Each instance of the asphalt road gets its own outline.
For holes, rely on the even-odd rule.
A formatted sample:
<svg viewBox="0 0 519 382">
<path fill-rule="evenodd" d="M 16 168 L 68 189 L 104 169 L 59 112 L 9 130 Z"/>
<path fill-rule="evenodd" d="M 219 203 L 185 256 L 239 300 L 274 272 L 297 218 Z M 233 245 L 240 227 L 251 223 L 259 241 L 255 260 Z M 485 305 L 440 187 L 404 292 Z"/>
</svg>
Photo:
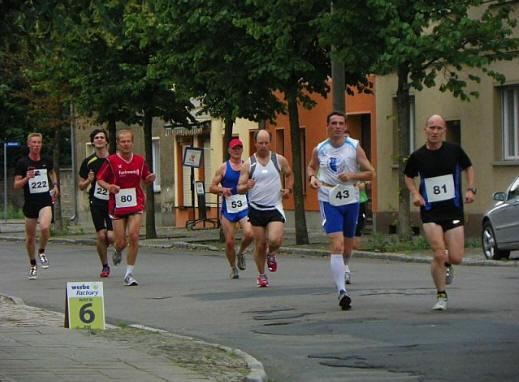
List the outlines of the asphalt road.
<svg viewBox="0 0 519 382">
<path fill-rule="evenodd" d="M 430 310 L 435 298 L 428 265 L 359 259 L 353 261 L 352 310 L 345 312 L 338 309 L 334 290 L 329 277 L 328 259 L 318 257 L 280 256 L 278 272 L 270 275 L 271 288 L 256 288 L 252 259 L 248 257 L 248 271 L 242 272 L 239 280 L 227 280 L 228 271 L 223 255 L 212 252 L 141 248 L 135 275 L 141 284 L 137 287 L 124 287 L 122 281 L 123 266 L 112 267 L 112 276 L 104 281 L 106 319 L 113 323 L 138 323 L 242 349 L 262 361 L 270 378 L 275 381 L 510 381 L 519 381 L 519 301 L 517 294 L 519 287 L 519 267 L 464 266 L 456 267 L 456 278 L 449 292 L 449 311 L 435 312 Z M 51 269 L 39 271 L 39 280 L 27 281 L 26 257 L 22 242 L 0 241 L 0 292 L 23 298 L 27 304 L 59 311 L 64 311 L 66 281 L 97 281 L 100 267 L 93 247 L 52 243 L 47 250 Z"/>
</svg>

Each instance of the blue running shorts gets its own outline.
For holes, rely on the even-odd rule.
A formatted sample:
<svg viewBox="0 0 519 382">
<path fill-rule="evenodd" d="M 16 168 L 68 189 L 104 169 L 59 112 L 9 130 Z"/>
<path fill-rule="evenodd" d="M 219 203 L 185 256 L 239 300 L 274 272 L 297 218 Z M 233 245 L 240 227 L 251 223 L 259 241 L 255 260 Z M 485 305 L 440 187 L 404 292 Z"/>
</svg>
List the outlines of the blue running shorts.
<svg viewBox="0 0 519 382">
<path fill-rule="evenodd" d="M 324 231 L 328 234 L 342 232 L 344 237 L 353 238 L 355 233 L 359 212 L 359 203 L 354 203 L 341 206 L 332 206 L 329 202 L 319 201 L 322 225 Z"/>
</svg>

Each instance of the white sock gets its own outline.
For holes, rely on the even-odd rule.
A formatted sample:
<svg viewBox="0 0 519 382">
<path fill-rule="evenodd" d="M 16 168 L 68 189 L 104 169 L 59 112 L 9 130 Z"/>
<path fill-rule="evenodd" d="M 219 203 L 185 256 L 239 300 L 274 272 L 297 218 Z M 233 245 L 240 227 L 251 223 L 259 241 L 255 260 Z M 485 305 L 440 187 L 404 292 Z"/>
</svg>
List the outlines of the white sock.
<svg viewBox="0 0 519 382">
<path fill-rule="evenodd" d="M 346 273 L 350 273 L 351 272 L 349 266 L 347 265 L 345 265 L 345 271 Z"/>
<path fill-rule="evenodd" d="M 125 279 L 128 275 L 133 273 L 134 267 L 133 265 L 127 265 L 126 273 L 125 274 Z"/>
<path fill-rule="evenodd" d="M 346 267 L 344 263 L 342 254 L 330 254 L 330 264 L 332 277 L 336 285 L 338 293 L 341 290 L 345 290 L 345 273 Z"/>
</svg>

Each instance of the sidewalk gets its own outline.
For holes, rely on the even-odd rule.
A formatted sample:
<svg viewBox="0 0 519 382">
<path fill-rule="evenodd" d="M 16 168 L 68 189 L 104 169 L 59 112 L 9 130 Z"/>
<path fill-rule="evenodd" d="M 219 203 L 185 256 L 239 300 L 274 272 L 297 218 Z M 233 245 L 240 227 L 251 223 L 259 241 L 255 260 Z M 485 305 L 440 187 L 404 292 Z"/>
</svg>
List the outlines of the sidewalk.
<svg viewBox="0 0 519 382">
<path fill-rule="evenodd" d="M 219 229 L 210 229 L 188 230 L 183 228 L 165 227 L 157 227 L 157 239 L 145 239 L 143 227 L 141 234 L 140 246 L 152 248 L 182 248 L 186 249 L 214 251 L 223 255 L 224 244 L 219 240 Z M 327 256 L 329 253 L 327 236 L 320 231 L 308 231 L 310 245 L 296 245 L 294 229 L 285 229 L 284 241 L 279 253 L 291 255 L 310 256 Z M 360 250 L 354 251 L 354 257 L 410 262 L 431 263 L 431 250 L 422 250 L 408 253 L 373 252 Z M 519 266 L 519 251 L 512 252 L 510 261 L 487 260 L 483 255 L 481 248 L 466 248 L 463 265 L 508 266 Z M 93 227 L 77 225 L 69 227 L 69 231 L 66 236 L 52 236 L 50 242 L 75 243 L 90 245 L 95 245 L 95 236 Z M 15 221 L 6 223 L 0 222 L 0 240 L 24 241 L 24 230 L 23 221 Z M 240 238 L 240 230 L 235 237 Z"/>
<path fill-rule="evenodd" d="M 192 338 L 174 335 L 166 332 L 133 327 L 121 328 L 110 326 L 104 331 L 72 330 L 63 328 L 63 314 L 24 305 L 20 299 L 0 295 L 0 382 L 95 381 L 154 382 L 173 381 L 177 382 L 212 381 L 266 381 L 266 375 L 260 362 L 240 350 L 206 343 Z"/>
</svg>

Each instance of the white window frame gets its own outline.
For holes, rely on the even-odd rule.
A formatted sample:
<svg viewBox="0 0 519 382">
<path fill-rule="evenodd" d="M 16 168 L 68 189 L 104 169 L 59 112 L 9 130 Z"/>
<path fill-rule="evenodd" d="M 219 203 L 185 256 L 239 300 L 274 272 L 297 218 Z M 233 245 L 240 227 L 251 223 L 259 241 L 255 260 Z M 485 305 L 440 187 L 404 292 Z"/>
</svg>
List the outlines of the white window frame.
<svg viewBox="0 0 519 382">
<path fill-rule="evenodd" d="M 156 176 L 155 180 L 153 183 L 153 192 L 161 192 L 160 171 L 160 137 L 152 137 L 152 170 Z"/>
<path fill-rule="evenodd" d="M 502 119 L 503 152 L 504 160 L 519 160 L 519 85 L 511 86 L 502 88 L 502 107 L 501 111 Z M 510 110 L 510 96 L 512 103 L 512 110 Z"/>
</svg>

